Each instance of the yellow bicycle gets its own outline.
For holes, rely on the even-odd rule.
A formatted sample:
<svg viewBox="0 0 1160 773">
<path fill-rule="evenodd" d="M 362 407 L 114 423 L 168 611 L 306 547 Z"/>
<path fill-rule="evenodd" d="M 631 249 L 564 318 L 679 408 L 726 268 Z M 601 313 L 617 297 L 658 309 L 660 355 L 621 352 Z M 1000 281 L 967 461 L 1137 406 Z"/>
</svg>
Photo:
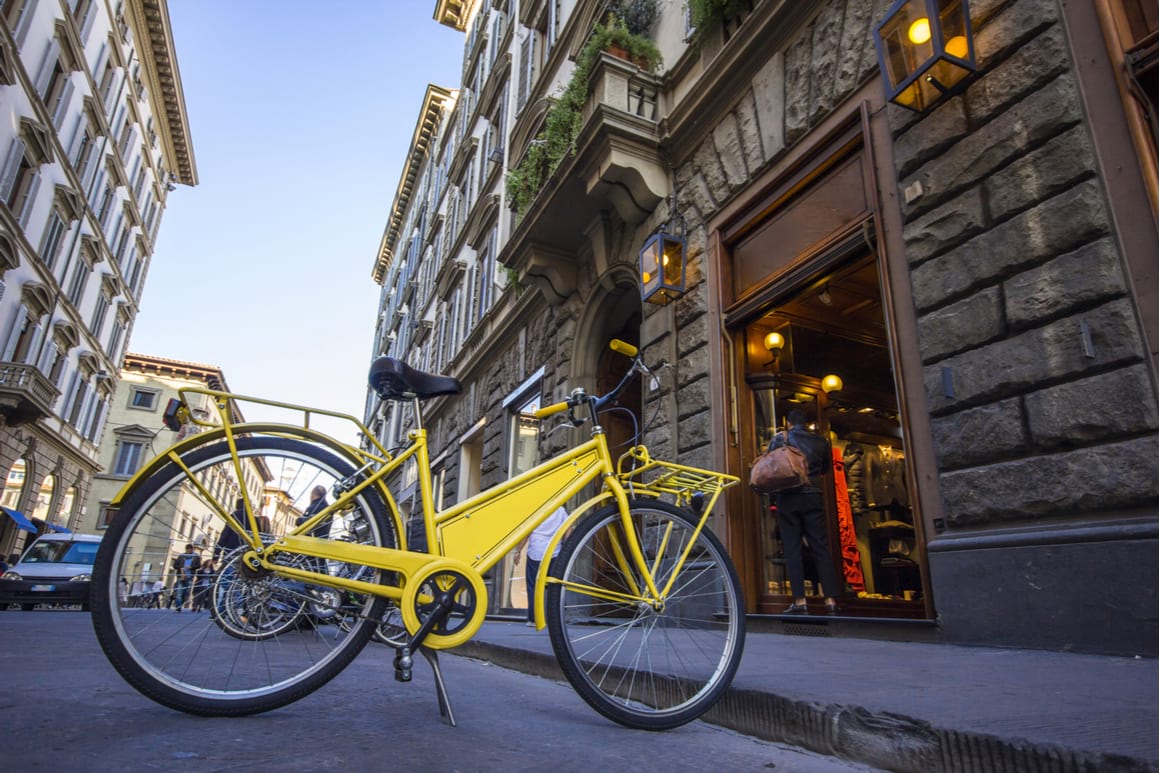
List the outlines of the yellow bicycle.
<svg viewBox="0 0 1160 773">
<path fill-rule="evenodd" d="M 484 575 L 559 507 L 577 502 L 553 539 L 535 585 L 529 592 L 538 627 L 546 626 L 562 670 L 583 699 L 603 715 L 628 726 L 655 730 L 675 727 L 702 715 L 728 688 L 741 658 L 745 633 L 744 602 L 735 570 L 722 544 L 705 524 L 722 491 L 738 481 L 733 476 L 653 459 L 640 444 L 614 460 L 598 418 L 638 372 L 651 376 L 634 346 L 613 340 L 612 348 L 632 359 L 632 366 L 612 392 L 598 397 L 576 388 L 566 400 L 536 412 L 542 418 L 566 412 L 571 425 L 593 424 L 590 439 L 501 484 L 437 512 L 420 403 L 427 398 L 459 392 L 457 380 L 414 370 L 399 360 L 382 356 L 371 367 L 370 386 L 385 401 L 409 401 L 414 425 L 405 448 L 389 451 L 354 417 L 207 389 L 185 389 L 166 412 L 166 423 L 185 437 L 145 465 L 110 504 L 116 510 L 93 569 L 92 616 L 98 640 L 113 665 L 138 691 L 167 706 L 199 715 L 238 716 L 274 709 L 306 696 L 336 676 L 391 619 L 396 633 L 395 677 L 410 680 L 414 654 L 424 654 L 434 667 L 441 712 L 454 724 L 435 652 L 465 643 L 480 629 L 488 606 Z M 173 557 L 218 528 L 240 534 L 239 545 L 219 551 L 217 571 L 203 592 L 206 610 L 183 614 L 137 606 L 117 593 L 121 577 L 136 585 L 163 575 Z M 358 425 L 364 448 L 352 447 L 310 427 L 312 416 L 338 417 Z M 411 515 L 426 543 L 408 550 L 404 517 L 388 482 L 417 489 Z M 237 422 L 239 404 L 249 402 L 291 411 L 295 422 Z M 321 486 L 331 499 L 321 509 L 305 507 L 311 492 Z"/>
</svg>

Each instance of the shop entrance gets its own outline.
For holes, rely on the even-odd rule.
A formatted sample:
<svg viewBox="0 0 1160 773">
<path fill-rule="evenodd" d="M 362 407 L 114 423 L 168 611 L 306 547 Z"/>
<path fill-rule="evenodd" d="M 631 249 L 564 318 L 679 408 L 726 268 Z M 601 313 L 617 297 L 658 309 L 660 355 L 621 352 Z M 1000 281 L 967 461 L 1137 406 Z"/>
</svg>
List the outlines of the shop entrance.
<svg viewBox="0 0 1160 773">
<path fill-rule="evenodd" d="M 742 440 L 749 458 L 755 458 L 785 426 L 786 413 L 795 408 L 804 414 L 813 431 L 831 443 L 832 465 L 817 483 L 823 491 L 830 554 L 844 587 L 838 595 L 845 615 L 877 617 L 924 617 L 923 549 L 907 483 L 906 456 L 876 256 L 863 244 L 817 262 L 817 271 L 779 293 L 737 330 L 746 351 L 745 381 L 749 389 L 750 432 Z M 760 570 L 758 612 L 779 614 L 792 599 L 774 497 L 753 495 L 760 553 L 751 563 Z M 806 595 L 819 606 L 823 591 L 806 550 Z"/>
</svg>

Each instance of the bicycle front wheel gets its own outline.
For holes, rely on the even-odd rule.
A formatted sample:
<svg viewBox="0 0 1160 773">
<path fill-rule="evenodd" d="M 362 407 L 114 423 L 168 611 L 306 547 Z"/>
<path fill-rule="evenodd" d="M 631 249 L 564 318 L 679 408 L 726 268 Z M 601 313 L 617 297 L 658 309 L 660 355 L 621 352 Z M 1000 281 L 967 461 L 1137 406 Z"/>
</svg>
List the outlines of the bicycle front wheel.
<svg viewBox="0 0 1160 773">
<path fill-rule="evenodd" d="M 552 560 L 546 592 L 546 614 L 552 645 L 564 674 L 583 699 L 604 716 L 630 727 L 649 730 L 666 730 L 698 718 L 720 698 L 732 680 L 742 656 L 745 628 L 743 599 L 736 573 L 720 541 L 706 528 L 694 537 L 696 521 L 689 513 L 664 502 L 632 499 L 627 526 L 615 504 L 583 518 L 564 541 L 559 555 Z M 670 589 L 658 603 L 648 603 L 644 579 L 629 555 L 628 528 L 635 535 L 658 590 Z"/>
<path fill-rule="evenodd" d="M 240 561 L 246 549 L 218 553 L 215 579 L 190 609 L 155 608 L 135 603 L 140 594 L 152 594 L 155 580 L 168 581 L 174 572 L 174 561 L 189 543 L 201 547 L 203 561 L 213 557 L 215 541 L 225 524 L 217 508 L 231 513 L 237 493 L 244 487 L 271 527 L 261 538 L 268 543 L 295 525 L 316 486 L 330 492 L 356 474 L 353 463 L 304 440 L 258 435 L 236 439 L 238 465 L 224 441 L 190 449 L 180 459 L 183 466 L 171 462 L 133 486 L 104 538 L 94 566 L 92 585 L 92 619 L 99 643 L 120 674 L 141 693 L 173 709 L 208 716 L 239 716 L 274 709 L 311 693 L 339 673 L 363 649 L 382 617 L 386 599 L 287 578 L 276 571 L 250 569 Z M 384 502 L 370 490 L 366 490 L 312 532 L 315 536 L 378 546 L 398 547 L 397 534 Z M 278 553 L 273 562 L 328 575 L 386 583 L 389 573 L 363 566 Z M 132 590 L 123 601 L 117 591 L 122 577 Z"/>
</svg>

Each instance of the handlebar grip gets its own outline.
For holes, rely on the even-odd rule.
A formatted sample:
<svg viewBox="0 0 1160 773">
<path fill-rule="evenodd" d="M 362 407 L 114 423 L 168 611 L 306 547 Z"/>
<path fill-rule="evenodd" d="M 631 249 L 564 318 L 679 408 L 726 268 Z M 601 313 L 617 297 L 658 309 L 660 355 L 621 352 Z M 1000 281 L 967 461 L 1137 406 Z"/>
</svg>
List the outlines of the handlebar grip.
<svg viewBox="0 0 1160 773">
<path fill-rule="evenodd" d="M 609 345 L 612 350 L 625 356 L 632 358 L 638 354 L 638 348 L 630 344 L 619 339 L 612 339 Z"/>
<path fill-rule="evenodd" d="M 563 401 L 558 403 L 557 403 L 540 408 L 534 411 L 533 414 L 537 419 L 542 419 L 561 412 L 567 410 L 569 406 L 568 402 Z"/>
</svg>

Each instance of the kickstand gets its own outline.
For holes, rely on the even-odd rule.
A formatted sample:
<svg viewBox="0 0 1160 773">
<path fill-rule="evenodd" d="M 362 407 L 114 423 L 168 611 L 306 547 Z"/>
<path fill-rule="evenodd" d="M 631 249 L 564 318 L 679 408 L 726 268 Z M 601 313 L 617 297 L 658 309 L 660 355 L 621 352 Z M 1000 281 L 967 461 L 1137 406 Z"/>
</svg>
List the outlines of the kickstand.
<svg viewBox="0 0 1160 773">
<path fill-rule="evenodd" d="M 433 670 L 441 717 L 452 727 L 456 726 L 438 659 L 438 652 L 427 647 L 420 647 L 420 651 L 430 664 Z"/>
</svg>

